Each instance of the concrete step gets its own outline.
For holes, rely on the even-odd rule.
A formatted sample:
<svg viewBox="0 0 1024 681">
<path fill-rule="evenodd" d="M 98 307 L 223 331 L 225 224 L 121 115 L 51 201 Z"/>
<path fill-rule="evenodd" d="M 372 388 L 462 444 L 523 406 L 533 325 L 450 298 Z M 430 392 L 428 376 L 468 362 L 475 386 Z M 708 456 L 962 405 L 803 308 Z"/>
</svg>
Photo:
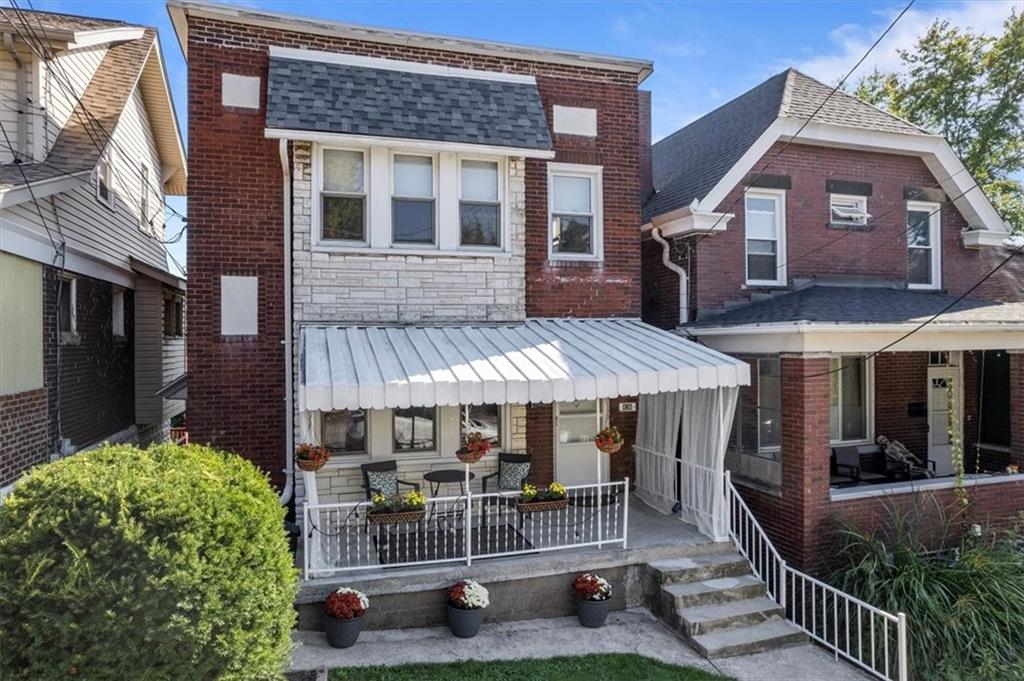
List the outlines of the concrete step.
<svg viewBox="0 0 1024 681">
<path fill-rule="evenodd" d="M 773 618 L 757 624 L 720 629 L 690 637 L 688 641 L 705 657 L 711 659 L 758 653 L 808 642 L 806 635 L 794 625 L 780 618 Z"/>
<path fill-rule="evenodd" d="M 663 586 L 671 584 L 694 582 L 726 577 L 737 577 L 751 573 L 748 560 L 733 551 L 700 556 L 668 559 L 649 563 L 649 568 L 655 572 L 659 584 Z"/>
<path fill-rule="evenodd" d="M 662 587 L 665 596 L 667 596 L 673 609 L 720 603 L 738 599 L 757 598 L 766 594 L 766 586 L 762 581 L 751 574 L 734 577 L 723 577 L 700 581 L 671 584 Z"/>
<path fill-rule="evenodd" d="M 685 634 L 692 637 L 722 629 L 753 625 L 784 616 L 784 610 L 774 601 L 762 596 L 757 598 L 736 600 L 728 602 L 690 607 L 677 610 L 676 614 Z"/>
</svg>

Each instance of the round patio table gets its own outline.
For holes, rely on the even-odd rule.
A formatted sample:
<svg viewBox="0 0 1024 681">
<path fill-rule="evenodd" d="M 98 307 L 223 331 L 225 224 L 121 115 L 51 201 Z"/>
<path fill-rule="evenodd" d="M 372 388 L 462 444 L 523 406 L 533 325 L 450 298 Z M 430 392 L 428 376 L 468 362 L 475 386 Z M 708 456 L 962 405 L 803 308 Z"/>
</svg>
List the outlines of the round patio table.
<svg viewBox="0 0 1024 681">
<path fill-rule="evenodd" d="M 431 496 L 437 496 L 442 484 L 458 484 L 460 488 L 460 494 L 465 495 L 465 486 L 466 472 L 462 469 L 440 469 L 430 471 L 424 474 L 424 478 L 431 486 Z M 469 479 L 472 480 L 476 477 L 473 472 L 469 472 Z"/>
</svg>

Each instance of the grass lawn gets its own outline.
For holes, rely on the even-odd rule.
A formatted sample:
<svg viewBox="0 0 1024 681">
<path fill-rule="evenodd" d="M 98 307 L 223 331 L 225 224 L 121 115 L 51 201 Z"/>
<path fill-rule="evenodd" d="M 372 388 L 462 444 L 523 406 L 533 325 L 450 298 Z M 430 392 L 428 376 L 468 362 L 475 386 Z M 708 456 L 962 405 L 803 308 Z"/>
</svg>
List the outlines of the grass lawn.
<svg viewBox="0 0 1024 681">
<path fill-rule="evenodd" d="M 481 662 L 477 661 L 343 669 L 336 669 L 331 672 L 330 681 L 462 681 L 469 679 L 476 681 L 727 681 L 730 677 L 709 673 L 693 668 L 670 665 L 634 654 L 607 654 L 535 660 Z"/>
</svg>

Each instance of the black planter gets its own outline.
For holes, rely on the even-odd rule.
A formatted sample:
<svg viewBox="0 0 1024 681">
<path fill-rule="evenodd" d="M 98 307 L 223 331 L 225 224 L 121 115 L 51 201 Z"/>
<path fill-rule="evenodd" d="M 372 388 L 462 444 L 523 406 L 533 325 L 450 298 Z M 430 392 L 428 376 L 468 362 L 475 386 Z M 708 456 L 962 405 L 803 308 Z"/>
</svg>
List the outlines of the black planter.
<svg viewBox="0 0 1024 681">
<path fill-rule="evenodd" d="M 484 620 L 485 616 L 485 609 L 477 609 L 467 610 L 454 607 L 448 603 L 448 621 L 453 634 L 457 637 L 462 638 L 471 638 L 477 635 Z"/>
<path fill-rule="evenodd" d="M 324 620 L 324 631 L 330 646 L 336 648 L 347 648 L 353 646 L 357 641 L 360 633 L 363 627 L 364 621 L 362 616 L 351 619 L 341 619 L 325 615 Z"/>
<path fill-rule="evenodd" d="M 604 626 L 610 607 L 610 599 L 599 600 L 577 599 L 577 612 L 578 618 L 582 626 L 590 628 L 598 628 Z"/>
</svg>

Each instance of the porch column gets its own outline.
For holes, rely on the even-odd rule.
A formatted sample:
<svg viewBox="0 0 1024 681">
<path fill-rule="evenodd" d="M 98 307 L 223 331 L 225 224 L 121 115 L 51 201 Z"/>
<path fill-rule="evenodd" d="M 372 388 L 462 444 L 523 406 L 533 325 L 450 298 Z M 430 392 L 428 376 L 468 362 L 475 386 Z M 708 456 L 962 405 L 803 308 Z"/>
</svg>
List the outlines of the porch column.
<svg viewBox="0 0 1024 681">
<path fill-rule="evenodd" d="M 821 354 L 782 354 L 781 358 L 782 398 L 781 505 L 784 523 L 778 541 L 784 556 L 798 567 L 810 567 L 819 557 L 819 548 L 825 544 L 823 535 L 829 490 L 829 357 Z"/>
<path fill-rule="evenodd" d="M 1009 351 L 1010 367 L 1010 387 L 1009 391 L 1010 409 L 1011 462 L 1019 465 L 1024 471 L 1024 350 L 1015 349 Z"/>
<path fill-rule="evenodd" d="M 538 485 L 547 485 L 553 480 L 554 472 L 554 420 L 552 404 L 532 403 L 527 406 L 526 415 L 526 441 L 527 451 L 531 456 L 531 481 Z"/>
</svg>

